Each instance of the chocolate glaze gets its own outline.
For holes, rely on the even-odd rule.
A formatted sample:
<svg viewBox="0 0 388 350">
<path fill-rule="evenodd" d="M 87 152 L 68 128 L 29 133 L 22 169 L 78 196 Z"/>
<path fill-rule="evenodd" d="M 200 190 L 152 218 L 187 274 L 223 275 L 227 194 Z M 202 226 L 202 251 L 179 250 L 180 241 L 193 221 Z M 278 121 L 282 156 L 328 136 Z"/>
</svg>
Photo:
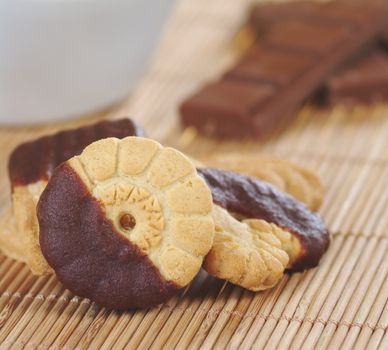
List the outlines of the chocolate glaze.
<svg viewBox="0 0 388 350">
<path fill-rule="evenodd" d="M 302 252 L 300 256 L 291 268 L 293 270 L 298 271 L 317 266 L 321 258 L 329 246 L 330 238 L 328 231 L 320 216 L 314 213 L 310 212 L 306 206 L 291 196 L 281 191 L 269 184 L 252 177 L 246 176 L 232 172 L 208 168 L 198 169 L 198 173 L 205 179 L 212 193 L 214 203 L 232 212 L 242 215 L 247 218 L 251 218 L 262 219 L 268 222 L 273 223 L 295 235 L 299 238 L 302 246 Z"/>
<path fill-rule="evenodd" d="M 9 177 L 13 188 L 16 186 L 21 186 L 30 184 L 40 180 L 48 180 L 56 167 L 63 162 L 76 155 L 80 154 L 85 147 L 91 143 L 100 139 L 111 137 L 123 138 L 127 136 L 145 136 L 144 131 L 135 123 L 130 119 L 123 119 L 114 121 L 103 121 L 95 124 L 82 127 L 76 129 L 61 131 L 53 135 L 45 136 L 35 140 L 21 144 L 15 148 L 10 157 L 8 167 Z"/>
<path fill-rule="evenodd" d="M 116 231 L 111 221 L 106 218 L 99 204 L 91 195 L 80 178 L 67 163 L 63 163 L 54 172 L 38 203 L 37 211 L 40 228 L 40 243 L 43 254 L 63 285 L 75 294 L 90 299 L 103 306 L 114 309 L 124 309 L 140 307 L 145 308 L 154 306 L 167 300 L 179 291 L 179 287 L 175 284 L 165 280 L 146 255 Z"/>
</svg>

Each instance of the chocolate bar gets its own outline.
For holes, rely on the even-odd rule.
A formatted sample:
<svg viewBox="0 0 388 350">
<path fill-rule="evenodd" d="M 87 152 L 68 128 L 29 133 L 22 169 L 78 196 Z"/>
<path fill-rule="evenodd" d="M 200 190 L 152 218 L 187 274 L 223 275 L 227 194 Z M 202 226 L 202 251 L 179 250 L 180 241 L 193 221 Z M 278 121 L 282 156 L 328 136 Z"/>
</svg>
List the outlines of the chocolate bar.
<svg viewBox="0 0 388 350">
<path fill-rule="evenodd" d="M 388 50 L 380 46 L 375 46 L 355 60 L 349 65 L 332 76 L 326 81 L 321 102 L 327 105 L 343 104 L 346 105 L 369 104 L 388 100 Z"/>
<path fill-rule="evenodd" d="M 241 61 L 221 78 L 218 82 L 209 84 L 182 104 L 180 112 L 183 125 L 195 127 L 202 134 L 224 138 L 262 137 L 289 119 L 311 94 L 315 92 L 331 74 L 378 36 L 386 27 L 386 18 L 388 11 L 388 4 L 378 1 L 356 3 L 345 2 L 331 2 L 324 5 L 306 5 L 302 11 L 297 12 L 298 4 L 291 12 L 276 20 L 272 18 L 270 27 L 261 30 L 260 40 L 244 56 Z"/>
<path fill-rule="evenodd" d="M 349 62 L 344 68 L 337 71 L 325 81 L 325 86 L 314 101 L 322 105 L 347 104 L 345 105 L 368 104 L 388 100 L 388 92 L 386 92 L 388 86 L 387 71 L 388 32 L 379 36 L 379 42 Z M 254 6 L 250 13 L 249 23 L 254 32 L 259 43 L 262 39 L 271 34 L 272 28 L 276 22 L 299 19 L 308 16 L 309 20 L 320 21 L 320 14 L 330 12 L 333 22 L 352 16 L 353 20 L 363 22 L 366 18 L 363 12 L 349 11 L 339 3 L 335 5 L 337 10 L 333 13 L 333 7 L 327 4 L 308 1 L 300 1 L 296 3 L 287 2 L 275 4 L 271 3 Z M 255 74 L 253 69 L 248 69 L 250 65 L 246 62 L 240 62 L 237 71 L 240 75 L 244 74 L 253 78 Z M 307 42 L 306 46 L 310 49 L 315 45 Z"/>
</svg>

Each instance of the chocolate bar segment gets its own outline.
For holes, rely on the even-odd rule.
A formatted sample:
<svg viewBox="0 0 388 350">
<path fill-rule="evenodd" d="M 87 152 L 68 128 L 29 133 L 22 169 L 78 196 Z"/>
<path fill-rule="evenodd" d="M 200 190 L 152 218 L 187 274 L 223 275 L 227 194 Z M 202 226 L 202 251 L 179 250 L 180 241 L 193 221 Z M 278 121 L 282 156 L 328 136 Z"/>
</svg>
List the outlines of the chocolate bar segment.
<svg viewBox="0 0 388 350">
<path fill-rule="evenodd" d="M 332 74 L 357 53 L 361 51 L 385 29 L 388 10 L 388 3 L 377 1 L 371 1 L 358 4 L 344 2 L 332 2 L 322 7 L 305 7 L 299 13 L 296 9 L 285 19 L 273 20 L 270 27 L 265 30 L 256 44 L 239 63 L 228 72 L 214 86 L 221 86 L 227 81 L 239 81 L 239 95 L 243 95 L 244 83 L 249 90 L 255 88 L 261 91 L 270 85 L 274 88 L 265 100 L 261 93 L 256 103 L 252 101 L 242 109 L 246 113 L 226 113 L 226 105 L 233 109 L 241 108 L 244 101 L 220 91 L 211 90 L 212 95 L 222 94 L 222 99 L 230 100 L 221 106 L 211 102 L 212 98 L 206 96 L 209 90 L 208 86 L 181 105 L 181 117 L 183 125 L 195 127 L 205 135 L 226 138 L 248 138 L 264 136 L 292 117 L 294 113 L 324 82 Z M 271 57 L 276 51 L 286 55 L 300 55 L 300 63 L 295 63 L 295 56 L 289 63 L 279 58 L 270 63 Z M 283 76 L 278 72 L 284 72 Z"/>
<path fill-rule="evenodd" d="M 335 74 L 326 81 L 324 92 L 324 103 L 329 105 L 340 104 L 350 105 L 365 104 L 369 104 L 388 100 L 388 52 L 384 47 L 375 46 L 363 55 L 359 57 L 348 66 Z"/>
<path fill-rule="evenodd" d="M 263 37 L 259 41 L 260 45 L 265 47 L 267 46 L 290 51 L 301 51 L 313 55 L 327 55 L 332 50 L 347 39 L 350 39 L 350 34 L 352 29 L 345 24 L 325 23 L 310 21 L 296 21 L 294 19 L 274 23 L 267 31 Z"/>
<path fill-rule="evenodd" d="M 226 138 L 231 134 L 237 135 L 243 137 L 247 135 L 253 136 L 250 117 L 263 101 L 265 101 L 274 93 L 274 88 L 268 84 L 262 84 L 258 85 L 250 84 L 236 80 L 224 80 L 219 82 L 209 84 L 201 90 L 189 100 L 181 106 L 181 111 L 184 119 L 189 122 L 192 120 L 196 122 L 196 126 L 203 134 L 210 135 L 216 134 Z M 240 121 L 237 129 L 236 127 L 236 120 Z"/>
<path fill-rule="evenodd" d="M 310 66 L 314 63 L 314 59 L 303 53 L 297 52 L 285 52 L 281 50 L 271 49 L 267 48 L 265 49 L 255 46 L 249 50 L 249 51 L 233 68 L 224 75 L 224 79 L 235 79 L 248 81 L 252 80 L 278 86 L 283 86 L 290 83 L 301 74 Z"/>
<path fill-rule="evenodd" d="M 267 3 L 263 4 L 256 4 L 250 9 L 249 14 L 248 23 L 254 30 L 258 36 L 265 34 L 268 29 L 276 22 L 287 20 L 291 18 L 303 18 L 312 11 L 315 11 L 317 5 L 312 1 L 299 1 L 297 2 Z"/>
<path fill-rule="evenodd" d="M 80 154 L 85 147 L 91 143 L 100 139 L 111 137 L 123 138 L 127 136 L 145 136 L 144 131 L 135 123 L 129 119 L 123 119 L 114 121 L 103 121 L 92 125 L 70 130 L 61 131 L 54 135 L 45 136 L 33 141 L 24 143 L 18 146 L 12 153 L 9 160 L 8 167 L 9 176 L 12 187 L 26 185 L 41 180 L 48 180 L 56 167 L 63 162 L 76 155 Z"/>
<path fill-rule="evenodd" d="M 269 3 L 257 4 L 252 7 L 249 16 L 248 22 L 257 34 L 259 40 L 271 28 L 276 24 L 291 20 L 297 22 L 318 23 L 329 24 L 327 23 L 345 25 L 351 28 L 361 25 L 368 25 L 369 16 L 373 16 L 373 11 L 375 10 L 375 6 L 379 6 L 378 1 L 372 1 L 368 4 L 367 1 L 340 1 L 339 0 L 326 2 L 310 1 L 285 2 L 279 3 Z"/>
</svg>

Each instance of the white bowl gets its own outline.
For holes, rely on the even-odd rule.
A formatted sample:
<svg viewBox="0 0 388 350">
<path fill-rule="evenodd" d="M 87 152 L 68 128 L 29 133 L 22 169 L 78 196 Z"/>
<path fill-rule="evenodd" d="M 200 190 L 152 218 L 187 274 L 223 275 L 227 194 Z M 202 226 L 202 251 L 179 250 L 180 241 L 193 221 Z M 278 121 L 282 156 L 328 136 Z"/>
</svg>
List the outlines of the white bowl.
<svg viewBox="0 0 388 350">
<path fill-rule="evenodd" d="M 0 124 L 28 124 L 61 119 L 91 112 L 110 105 L 126 97 L 140 76 L 162 29 L 162 25 L 174 0 L 0 0 Z"/>
</svg>

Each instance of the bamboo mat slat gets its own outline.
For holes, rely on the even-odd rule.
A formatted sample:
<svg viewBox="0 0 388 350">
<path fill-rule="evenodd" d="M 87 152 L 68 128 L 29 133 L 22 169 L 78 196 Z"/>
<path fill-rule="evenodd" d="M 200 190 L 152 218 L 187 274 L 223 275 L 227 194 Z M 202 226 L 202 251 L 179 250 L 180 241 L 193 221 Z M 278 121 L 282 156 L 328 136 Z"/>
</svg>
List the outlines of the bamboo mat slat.
<svg viewBox="0 0 388 350">
<path fill-rule="evenodd" d="M 210 349 L 338 349 L 388 349 L 388 107 L 384 105 L 369 107 L 319 109 L 307 104 L 288 127 L 265 141 L 223 142 L 202 138 L 190 130 L 181 130 L 178 120 L 177 107 L 182 100 L 202 84 L 220 75 L 239 55 L 230 45 L 252 0 L 179 0 L 172 14 L 163 36 L 145 75 L 130 99 L 106 111 L 77 120 L 38 127 L 0 128 L 0 213 L 10 206 L 9 186 L 6 171 L 9 152 L 20 142 L 63 128 L 73 127 L 105 118 L 116 118 L 128 114 L 144 126 L 150 136 L 199 158 L 216 153 L 266 154 L 285 158 L 315 170 L 320 176 L 326 189 L 326 195 L 320 213 L 325 219 L 333 237 L 331 246 L 318 268 L 285 276 L 275 288 L 264 292 L 253 293 L 211 277 L 202 271 L 191 285 L 170 301 L 153 309 L 118 312 L 104 309 L 89 301 L 72 295 L 53 277 L 34 277 L 25 265 L 0 255 L 0 349 L 7 349 Z"/>
</svg>

